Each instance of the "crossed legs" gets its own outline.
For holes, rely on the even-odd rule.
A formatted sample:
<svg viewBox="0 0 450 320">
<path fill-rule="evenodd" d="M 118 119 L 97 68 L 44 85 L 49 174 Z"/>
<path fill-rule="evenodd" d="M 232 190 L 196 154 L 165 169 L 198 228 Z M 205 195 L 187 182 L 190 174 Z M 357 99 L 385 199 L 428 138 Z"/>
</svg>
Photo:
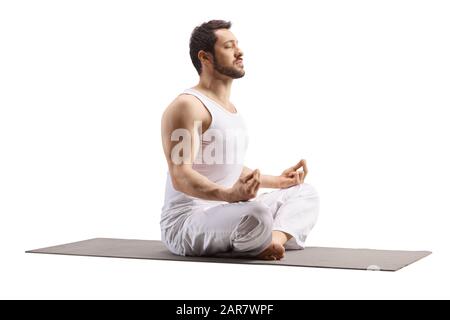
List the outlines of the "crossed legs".
<svg viewBox="0 0 450 320">
<path fill-rule="evenodd" d="M 306 184 L 302 184 L 290 188 L 277 190 L 260 195 L 254 201 L 223 204 L 193 213 L 186 221 L 182 231 L 182 252 L 178 254 L 197 256 L 214 256 L 251 257 L 259 259 L 271 260 L 283 258 L 286 249 L 302 249 L 307 236 L 316 221 L 318 213 L 318 197 L 314 188 Z"/>
</svg>

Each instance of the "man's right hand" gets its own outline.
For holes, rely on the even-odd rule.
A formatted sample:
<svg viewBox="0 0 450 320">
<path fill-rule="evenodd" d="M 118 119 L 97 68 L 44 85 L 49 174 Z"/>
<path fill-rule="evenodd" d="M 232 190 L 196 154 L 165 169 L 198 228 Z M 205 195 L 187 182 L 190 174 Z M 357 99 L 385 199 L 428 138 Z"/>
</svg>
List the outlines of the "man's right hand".
<svg viewBox="0 0 450 320">
<path fill-rule="evenodd" d="M 231 202 L 246 201 L 256 197 L 258 191 L 261 183 L 260 172 L 257 168 L 254 171 L 247 175 L 239 178 L 234 185 L 230 188 L 225 190 L 226 192 L 226 198 L 225 196 L 227 202 Z"/>
</svg>

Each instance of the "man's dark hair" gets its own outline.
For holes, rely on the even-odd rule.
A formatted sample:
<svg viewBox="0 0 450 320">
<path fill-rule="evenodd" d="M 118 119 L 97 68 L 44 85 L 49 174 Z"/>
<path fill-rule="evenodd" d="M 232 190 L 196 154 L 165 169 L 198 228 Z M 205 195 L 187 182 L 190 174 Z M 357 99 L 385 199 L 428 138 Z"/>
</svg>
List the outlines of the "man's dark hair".
<svg viewBox="0 0 450 320">
<path fill-rule="evenodd" d="M 214 46 L 217 40 L 217 38 L 214 32 L 219 29 L 230 29 L 232 23 L 222 20 L 211 20 L 200 25 L 195 28 L 192 32 L 190 40 L 190 55 L 192 62 L 198 73 L 200 76 L 202 69 L 201 63 L 198 57 L 198 52 L 201 50 L 211 53 L 215 58 Z"/>
</svg>

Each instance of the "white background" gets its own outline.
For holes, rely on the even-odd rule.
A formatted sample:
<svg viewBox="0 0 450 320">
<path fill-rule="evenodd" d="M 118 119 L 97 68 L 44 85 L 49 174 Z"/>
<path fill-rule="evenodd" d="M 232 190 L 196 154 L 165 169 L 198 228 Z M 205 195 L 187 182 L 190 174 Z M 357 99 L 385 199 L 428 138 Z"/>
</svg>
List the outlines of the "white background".
<svg viewBox="0 0 450 320">
<path fill-rule="evenodd" d="M 449 298 L 449 193 L 450 169 L 448 110 L 450 106 L 450 5 L 444 1 L 90 1 L 2 1 L 0 5 L 0 262 L 0 298 L 226 299 L 399 298 Z M 311 170 L 306 180 L 320 190 L 321 216 L 307 243 L 311 246 L 324 246 L 434 251 L 432 255 L 395 273 L 305 268 L 171 262 L 24 254 L 25 250 L 98 237 L 159 239 L 159 216 L 163 198 L 166 169 L 160 139 L 160 117 L 165 107 L 183 90 L 196 84 L 198 78 L 187 51 L 190 31 L 198 24 L 211 19 L 232 20 L 232 29 L 244 51 L 246 76 L 233 83 L 232 101 L 245 117 L 251 134 L 247 165 L 275 175 L 305 157 Z"/>
</svg>

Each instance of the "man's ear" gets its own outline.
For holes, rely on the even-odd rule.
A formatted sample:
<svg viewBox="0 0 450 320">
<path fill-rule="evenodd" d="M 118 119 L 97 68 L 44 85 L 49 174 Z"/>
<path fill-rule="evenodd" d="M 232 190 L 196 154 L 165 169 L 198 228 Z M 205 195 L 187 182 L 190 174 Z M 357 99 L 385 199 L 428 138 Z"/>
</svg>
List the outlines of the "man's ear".
<svg viewBox="0 0 450 320">
<path fill-rule="evenodd" d="M 212 63 L 212 61 L 213 57 L 212 57 L 211 53 L 207 52 L 203 50 L 200 50 L 198 53 L 198 59 L 202 62 L 206 64 L 207 62 Z"/>
</svg>

